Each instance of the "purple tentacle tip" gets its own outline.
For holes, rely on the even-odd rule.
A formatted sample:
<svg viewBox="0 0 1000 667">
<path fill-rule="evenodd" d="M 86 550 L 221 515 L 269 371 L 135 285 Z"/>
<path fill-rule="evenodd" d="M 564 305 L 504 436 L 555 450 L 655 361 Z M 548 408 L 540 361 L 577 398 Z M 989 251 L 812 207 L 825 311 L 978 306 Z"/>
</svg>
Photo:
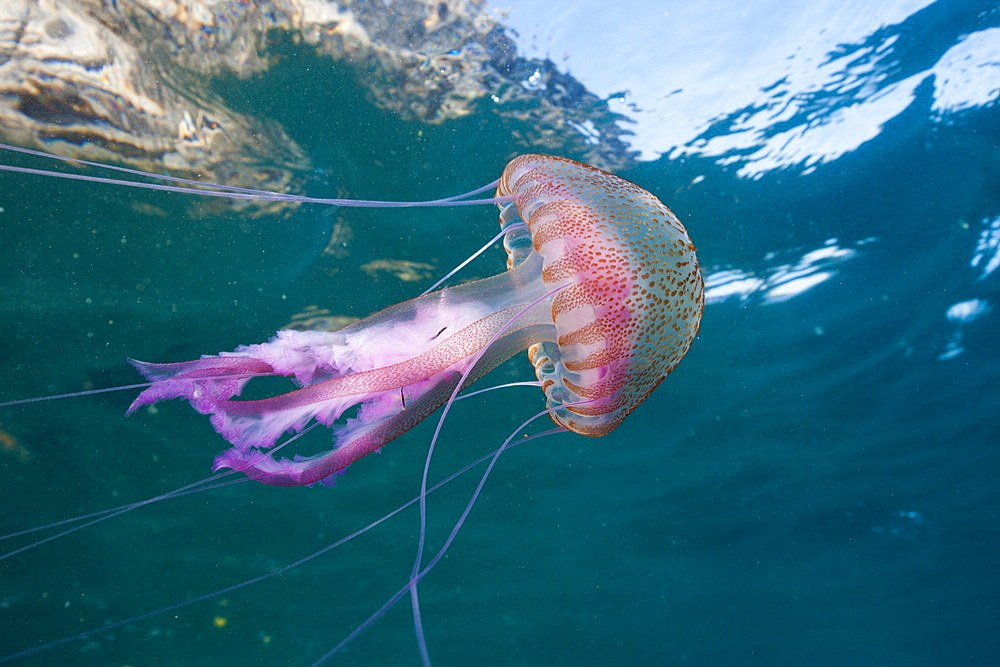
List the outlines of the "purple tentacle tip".
<svg viewBox="0 0 1000 667">
<path fill-rule="evenodd" d="M 152 385 L 139 394 L 125 414 L 131 414 L 139 407 L 174 398 L 186 398 L 194 408 L 203 414 L 211 414 L 219 403 L 239 394 L 248 380 L 255 376 L 273 374 L 274 370 L 270 365 L 259 360 L 245 357 L 230 356 L 226 357 L 208 357 L 186 362 L 161 364 L 145 362 L 132 359 L 128 360 Z"/>
</svg>

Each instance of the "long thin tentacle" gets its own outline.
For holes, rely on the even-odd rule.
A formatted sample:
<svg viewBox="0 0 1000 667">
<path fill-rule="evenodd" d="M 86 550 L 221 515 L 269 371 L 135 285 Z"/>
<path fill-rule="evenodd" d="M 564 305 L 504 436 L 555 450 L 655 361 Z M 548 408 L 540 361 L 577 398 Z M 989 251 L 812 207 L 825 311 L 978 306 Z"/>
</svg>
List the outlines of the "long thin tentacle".
<svg viewBox="0 0 1000 667">
<path fill-rule="evenodd" d="M 485 199 L 463 199 L 491 189 L 499 182 L 495 181 L 465 193 L 434 200 L 404 202 L 400 201 L 358 200 L 330 198 L 319 198 L 208 183 L 79 159 L 59 156 L 41 151 L 22 148 L 0 143 L 0 148 L 27 154 L 113 170 L 139 176 L 184 185 L 170 185 L 163 183 L 150 183 L 9 165 L 0 165 L 0 171 L 42 176 L 162 191 L 186 193 L 204 196 L 257 201 L 282 201 L 328 205 L 356 208 L 391 208 L 484 205 L 513 201 L 513 197 L 496 197 Z"/>
</svg>

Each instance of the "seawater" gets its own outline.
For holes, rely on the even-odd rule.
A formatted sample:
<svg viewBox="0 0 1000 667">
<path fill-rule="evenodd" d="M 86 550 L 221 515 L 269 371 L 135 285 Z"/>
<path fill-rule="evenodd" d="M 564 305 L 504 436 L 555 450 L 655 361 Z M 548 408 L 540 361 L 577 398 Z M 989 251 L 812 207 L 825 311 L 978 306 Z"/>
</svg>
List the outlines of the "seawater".
<svg viewBox="0 0 1000 667">
<path fill-rule="evenodd" d="M 919 99 L 869 143 L 806 174 L 780 169 L 751 180 L 709 158 L 648 161 L 623 174 L 656 194 L 686 222 L 708 276 L 728 271 L 765 283 L 815 250 L 849 249 L 823 282 L 783 300 L 766 287 L 717 298 L 707 308 L 701 335 L 677 371 L 613 435 L 597 440 L 559 434 L 506 452 L 452 551 L 420 587 L 428 643 L 436 664 L 984 665 L 996 658 L 1000 588 L 997 564 L 1000 453 L 997 330 L 1000 272 L 986 271 L 997 254 L 997 107 L 970 110 L 941 123 Z M 193 199 L 6 175 L 0 199 L 4 262 L 0 262 L 3 399 L 137 382 L 125 358 L 178 361 L 264 340 L 296 313 L 312 305 L 358 317 L 417 294 L 430 283 L 369 275 L 359 267 L 382 258 L 434 264 L 441 274 L 497 231 L 496 210 L 363 211 L 300 209 L 293 220 L 241 220 L 198 213 Z M 415 495 L 433 419 L 349 469 L 336 488 L 272 488 L 247 483 L 140 509 L 0 563 L 0 654 L 87 630 L 250 578 L 295 560 L 368 523 Z M 414 554 L 418 518 L 411 510 L 316 561 L 268 582 L 35 655 L 16 664 L 168 665 L 311 664 L 406 582 Z M 0 429 L 15 440 L 2 452 L 0 534 L 152 496 L 204 477 L 223 443 L 203 418 L 178 401 L 123 418 L 132 395 L 109 394 L 0 410 Z M 321 186 L 359 197 L 430 198 L 456 194 L 496 178 L 508 156 L 526 150 L 485 115 L 434 128 L 408 124 L 356 100 L 325 126 L 295 121 L 300 97 L 278 88 L 266 105 L 331 175 Z M 431 473 L 437 479 L 491 449 L 543 404 L 537 391 L 522 387 L 457 403 L 444 430 Z M 403 603 L 353 644 L 333 664 L 417 664 L 409 606 Z M 440 545 L 474 486 L 474 472 L 429 498 L 430 546 Z M 316 230 L 340 220 L 354 231 L 343 257 L 322 256 Z M 317 105 L 358 93 L 340 79 L 339 89 L 303 83 Z M 530 378 L 528 361 L 519 356 L 490 376 L 493 383 Z M 463 274 L 470 279 L 503 270 L 498 249 Z M 325 449 L 329 435 L 315 432 L 303 451 Z"/>
</svg>

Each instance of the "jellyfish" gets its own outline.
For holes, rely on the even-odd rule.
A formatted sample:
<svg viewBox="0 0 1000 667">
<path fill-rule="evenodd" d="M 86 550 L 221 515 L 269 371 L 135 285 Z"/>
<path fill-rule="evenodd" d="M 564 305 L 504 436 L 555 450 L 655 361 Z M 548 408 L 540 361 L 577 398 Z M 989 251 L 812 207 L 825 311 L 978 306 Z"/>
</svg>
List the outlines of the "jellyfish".
<svg viewBox="0 0 1000 667">
<path fill-rule="evenodd" d="M 134 401 L 127 412 L 167 399 L 184 398 L 233 446 L 216 458 L 212 469 L 235 469 L 262 483 L 283 486 L 329 483 L 350 464 L 387 444 L 437 410 L 455 394 L 526 348 L 552 419 L 560 428 L 596 438 L 612 432 L 682 360 L 697 334 L 704 303 L 703 283 L 694 247 L 678 218 L 652 194 L 625 180 L 585 164 L 558 157 L 523 155 L 506 165 L 496 190 L 508 270 L 493 277 L 442 289 L 390 307 L 335 332 L 283 330 L 266 343 L 240 346 L 235 351 L 179 363 L 131 362 L 151 384 Z M 336 446 L 328 452 L 291 459 L 268 454 L 285 433 L 301 432 L 312 420 L 332 428 Z M 236 400 L 253 376 L 276 375 L 291 377 L 299 389 L 258 400 Z"/>
<path fill-rule="evenodd" d="M 166 399 L 185 398 L 232 446 L 217 457 L 212 468 L 234 470 L 265 484 L 280 486 L 329 484 L 352 463 L 392 441 L 445 405 L 446 412 L 458 394 L 503 362 L 526 350 L 546 402 L 544 411 L 560 429 L 595 438 L 609 434 L 657 387 L 685 356 L 698 332 L 705 293 L 694 245 L 677 217 L 652 194 L 625 180 L 588 165 L 558 157 L 522 155 L 506 165 L 491 200 L 460 200 L 463 196 L 418 204 L 431 206 L 490 202 L 499 205 L 500 234 L 507 256 L 507 270 L 495 276 L 434 291 L 393 306 L 336 331 L 282 330 L 266 343 L 241 346 L 233 351 L 177 363 L 130 362 L 150 383 L 133 402 L 128 413 Z M 425 497 L 427 493 L 426 467 L 421 494 L 421 537 L 409 582 L 380 609 L 320 661 L 336 652 L 407 592 L 412 595 L 415 624 L 424 664 L 430 663 L 420 624 L 416 585 L 445 552 L 475 499 L 475 494 L 445 544 L 426 566 L 422 563 Z M 281 436 L 314 428 L 318 423 L 333 429 L 334 448 L 312 456 L 278 457 Z M 246 386 L 259 376 L 284 376 L 298 386 L 293 391 L 252 401 L 240 398 Z M 200 194 L 231 197 L 297 199 L 352 206 L 395 206 L 399 203 L 314 200 L 229 188 Z M 62 174 L 0 165 L 0 169 L 103 182 L 123 182 L 80 174 Z M 128 619 L 3 658 L 22 656 L 134 620 Z M 144 188 L 191 191 L 179 185 L 125 183 Z"/>
</svg>

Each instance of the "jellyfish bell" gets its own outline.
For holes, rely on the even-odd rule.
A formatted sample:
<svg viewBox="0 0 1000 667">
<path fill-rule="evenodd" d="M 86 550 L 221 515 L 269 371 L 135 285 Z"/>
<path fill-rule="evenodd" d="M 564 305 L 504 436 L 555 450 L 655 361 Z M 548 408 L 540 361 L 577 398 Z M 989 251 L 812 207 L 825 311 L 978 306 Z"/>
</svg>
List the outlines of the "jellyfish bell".
<svg viewBox="0 0 1000 667">
<path fill-rule="evenodd" d="M 501 205 L 501 224 L 508 224 L 519 216 L 528 224 L 507 236 L 508 266 L 516 265 L 532 252 L 542 256 L 541 279 L 546 283 L 567 286 L 552 298 L 551 311 L 556 337 L 530 346 L 529 356 L 545 392 L 553 421 L 574 432 L 593 437 L 607 435 L 658 386 L 686 354 L 698 331 L 704 304 L 704 286 L 693 243 L 677 217 L 652 194 L 623 179 L 573 160 L 526 154 L 509 162 L 501 177 L 497 195 L 514 195 L 514 202 Z"/>
<path fill-rule="evenodd" d="M 455 393 L 526 348 L 555 423 L 571 431 L 593 437 L 607 435 L 648 396 L 685 355 L 697 333 L 704 302 L 703 283 L 693 244 L 676 216 L 650 193 L 623 179 L 573 160 L 526 154 L 508 163 L 496 189 L 509 270 L 490 278 L 446 288 L 388 308 L 339 331 L 281 331 L 267 343 L 239 347 L 233 352 L 175 364 L 131 362 L 153 384 L 136 398 L 128 412 L 167 398 L 186 398 L 233 447 L 216 458 L 214 469 L 234 468 L 266 484 L 289 486 L 326 482 L 356 460 L 388 443 L 438 409 Z M 286 432 L 300 432 L 312 419 L 333 428 L 336 446 L 325 454 L 289 459 L 266 454 Z M 302 388 L 260 400 L 235 400 L 254 375 L 288 375 Z M 357 413 L 338 422 L 351 409 Z"/>
</svg>

